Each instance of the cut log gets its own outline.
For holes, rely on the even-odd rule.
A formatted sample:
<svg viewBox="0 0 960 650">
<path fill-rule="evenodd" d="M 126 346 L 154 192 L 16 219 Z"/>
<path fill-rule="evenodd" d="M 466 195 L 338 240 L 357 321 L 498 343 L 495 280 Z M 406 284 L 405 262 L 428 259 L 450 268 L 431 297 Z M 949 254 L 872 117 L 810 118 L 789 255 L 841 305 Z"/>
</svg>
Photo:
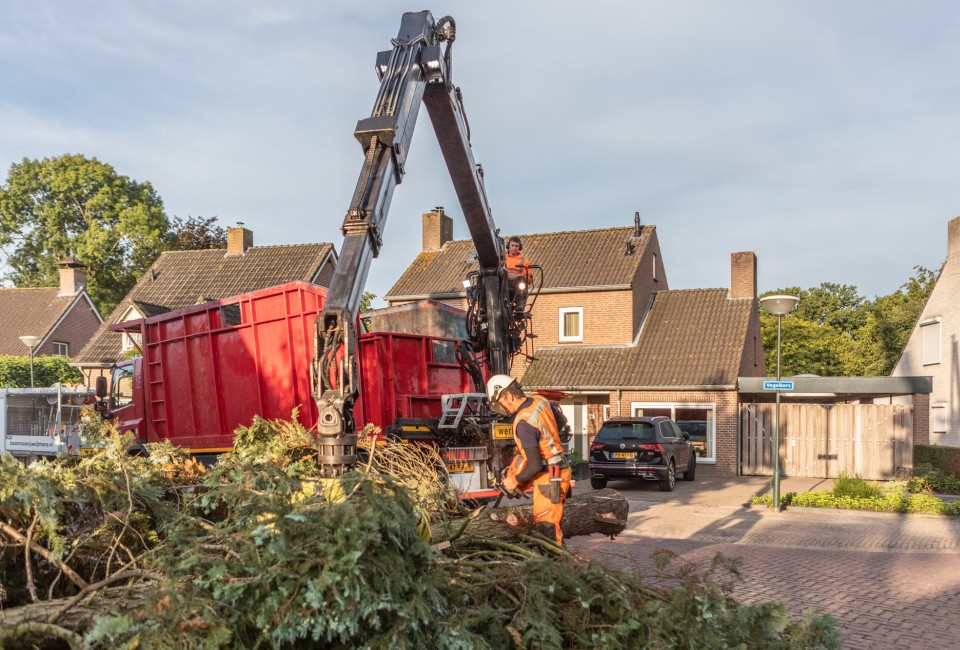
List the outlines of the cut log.
<svg viewBox="0 0 960 650">
<path fill-rule="evenodd" d="M 625 529 L 629 508 L 628 501 L 618 492 L 610 488 L 601 490 L 578 494 L 565 502 L 562 529 L 565 538 L 595 534 L 602 534 L 612 538 Z M 478 538 L 508 539 L 515 538 L 518 532 L 527 532 L 533 525 L 532 505 L 528 500 L 526 505 L 517 505 L 484 511 L 468 524 L 463 520 L 456 520 L 435 528 L 434 533 L 435 541 L 459 537 L 457 533 Z"/>
</svg>

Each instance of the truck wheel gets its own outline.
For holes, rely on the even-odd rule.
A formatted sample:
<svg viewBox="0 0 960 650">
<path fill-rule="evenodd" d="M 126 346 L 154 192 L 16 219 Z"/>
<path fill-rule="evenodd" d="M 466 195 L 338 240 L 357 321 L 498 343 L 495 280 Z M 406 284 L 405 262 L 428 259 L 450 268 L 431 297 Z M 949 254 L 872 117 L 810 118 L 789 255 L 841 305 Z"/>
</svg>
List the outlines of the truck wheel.
<svg viewBox="0 0 960 650">
<path fill-rule="evenodd" d="M 598 490 L 606 488 L 607 484 L 607 479 L 600 477 L 591 477 L 591 487 Z"/>
</svg>

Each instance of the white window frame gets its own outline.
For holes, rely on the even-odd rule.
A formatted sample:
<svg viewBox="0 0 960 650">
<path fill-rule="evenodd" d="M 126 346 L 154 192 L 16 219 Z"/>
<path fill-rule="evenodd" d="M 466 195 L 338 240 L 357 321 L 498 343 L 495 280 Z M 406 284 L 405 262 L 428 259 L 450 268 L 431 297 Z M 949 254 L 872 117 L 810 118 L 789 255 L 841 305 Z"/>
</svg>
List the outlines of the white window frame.
<svg viewBox="0 0 960 650">
<path fill-rule="evenodd" d="M 656 253 L 652 253 L 652 280 L 657 282 L 657 257 Z"/>
<path fill-rule="evenodd" d="M 923 321 L 919 324 L 921 333 L 922 353 L 922 365 L 935 365 L 940 363 L 941 349 L 941 319 L 938 317 Z"/>
<path fill-rule="evenodd" d="M 602 406 L 602 418 L 601 423 L 606 421 L 610 419 L 611 409 L 610 404 L 606 404 Z"/>
<path fill-rule="evenodd" d="M 134 350 L 141 346 L 142 336 L 140 333 L 130 333 L 124 332 L 122 335 L 122 339 L 121 352 L 126 352 L 130 350 Z"/>
<path fill-rule="evenodd" d="M 583 312 L 583 307 L 560 307 L 558 311 L 558 342 L 582 342 L 584 329 Z M 579 328 L 579 335 L 575 336 L 567 336 L 565 333 L 565 316 L 570 313 L 574 313 L 578 314 Z"/>
<path fill-rule="evenodd" d="M 637 417 L 636 414 L 637 409 L 648 408 L 669 409 L 670 413 L 669 418 L 676 423 L 676 409 L 692 408 L 701 409 L 712 411 L 713 417 L 707 421 L 712 423 L 713 431 L 707 431 L 708 440 L 712 435 L 712 445 L 707 445 L 713 449 L 713 456 L 697 456 L 697 462 L 707 464 L 716 464 L 717 437 L 716 433 L 717 427 L 717 405 L 714 403 L 694 403 L 672 402 L 631 402 L 630 412 L 632 417 Z"/>
<path fill-rule="evenodd" d="M 69 343 L 57 341 L 52 341 L 52 356 L 60 356 L 69 357 Z M 62 352 L 57 350 L 62 346 Z"/>
<path fill-rule="evenodd" d="M 931 405 L 931 415 L 930 419 L 931 429 L 932 433 L 946 433 L 948 428 L 947 417 L 947 404 L 945 403 Z"/>
</svg>

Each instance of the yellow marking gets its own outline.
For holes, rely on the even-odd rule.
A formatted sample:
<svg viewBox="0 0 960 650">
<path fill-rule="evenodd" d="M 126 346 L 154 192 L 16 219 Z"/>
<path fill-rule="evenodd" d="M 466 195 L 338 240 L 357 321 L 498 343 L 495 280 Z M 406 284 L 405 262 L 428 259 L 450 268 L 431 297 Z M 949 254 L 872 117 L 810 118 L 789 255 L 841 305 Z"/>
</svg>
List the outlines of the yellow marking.
<svg viewBox="0 0 960 650">
<path fill-rule="evenodd" d="M 447 470 L 451 473 L 472 473 L 474 470 L 474 464 L 466 461 L 453 461 L 447 463 Z"/>
<path fill-rule="evenodd" d="M 509 424 L 493 424 L 493 438 L 496 440 L 513 440 L 513 427 Z"/>
</svg>

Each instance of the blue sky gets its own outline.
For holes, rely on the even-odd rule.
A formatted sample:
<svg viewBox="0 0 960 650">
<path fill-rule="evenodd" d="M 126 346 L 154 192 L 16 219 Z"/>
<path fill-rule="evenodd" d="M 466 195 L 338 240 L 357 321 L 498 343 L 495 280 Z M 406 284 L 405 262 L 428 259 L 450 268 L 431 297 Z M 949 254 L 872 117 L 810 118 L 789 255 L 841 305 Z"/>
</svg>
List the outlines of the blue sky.
<svg viewBox="0 0 960 650">
<path fill-rule="evenodd" d="M 869 298 L 894 292 L 920 265 L 936 270 L 946 256 L 946 222 L 960 213 L 960 5 L 953 2 L 828 1 L 510 2 L 489 1 L 426 6 L 438 17 L 449 13 L 458 23 L 453 79 L 463 90 L 476 159 L 482 163 L 495 220 L 505 234 L 630 225 L 638 209 L 645 224 L 656 224 L 671 288 L 728 287 L 730 252 L 757 252 L 760 290 L 814 286 L 826 281 L 855 285 Z M 372 66 L 377 50 L 388 49 L 404 11 L 424 9 L 405 2 L 274 1 L 14 1 L 5 3 L 0 29 L 0 169 L 27 159 L 77 152 L 110 163 L 121 173 L 154 184 L 171 216 L 217 216 L 225 227 L 242 220 L 262 245 L 341 240 L 339 228 L 361 169 L 362 153 L 352 134 L 357 120 L 369 114 L 378 86 Z M 418 123 L 404 181 L 395 193 L 381 256 L 372 267 L 367 288 L 382 296 L 420 249 L 420 213 L 443 204 L 455 218 L 455 237 L 469 237 L 424 109 Z"/>
</svg>

